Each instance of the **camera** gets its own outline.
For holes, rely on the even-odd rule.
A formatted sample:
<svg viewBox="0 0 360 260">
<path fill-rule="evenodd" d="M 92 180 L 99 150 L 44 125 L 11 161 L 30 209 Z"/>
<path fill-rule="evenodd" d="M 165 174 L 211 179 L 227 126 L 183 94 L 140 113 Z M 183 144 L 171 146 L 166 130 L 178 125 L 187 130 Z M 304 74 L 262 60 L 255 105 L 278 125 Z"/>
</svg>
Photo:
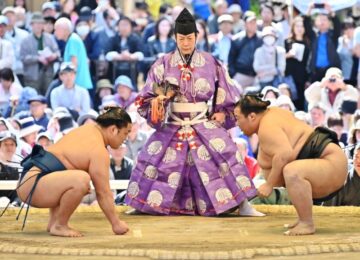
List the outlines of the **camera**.
<svg viewBox="0 0 360 260">
<path fill-rule="evenodd" d="M 336 82 L 336 78 L 329 78 L 329 82 L 331 83 L 335 83 Z"/>
</svg>

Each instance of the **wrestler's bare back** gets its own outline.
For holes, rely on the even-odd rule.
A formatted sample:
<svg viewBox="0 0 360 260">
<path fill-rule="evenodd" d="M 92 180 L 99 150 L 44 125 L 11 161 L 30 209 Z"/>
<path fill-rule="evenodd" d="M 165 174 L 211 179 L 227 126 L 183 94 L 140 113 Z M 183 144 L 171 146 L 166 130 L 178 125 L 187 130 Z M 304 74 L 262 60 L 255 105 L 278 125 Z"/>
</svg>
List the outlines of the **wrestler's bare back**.
<svg viewBox="0 0 360 260">
<path fill-rule="evenodd" d="M 276 150 L 271 151 L 266 153 L 261 147 L 272 142 L 276 142 L 278 139 L 279 133 L 282 132 L 287 136 L 287 139 L 290 145 L 293 149 L 295 155 L 297 155 L 310 135 L 314 130 L 314 129 L 302 121 L 295 118 L 292 113 L 283 109 L 275 107 L 270 107 L 265 113 L 260 123 L 258 133 L 260 145 L 257 159 L 260 166 L 263 171 L 266 179 L 272 167 L 272 159 L 276 152 Z M 269 139 L 269 131 L 273 133 Z"/>
<path fill-rule="evenodd" d="M 64 165 L 68 170 L 73 169 L 85 170 L 87 173 L 89 170 L 90 161 L 105 157 L 100 155 L 108 155 L 107 149 L 106 149 L 103 137 L 100 131 L 100 127 L 94 124 L 87 124 L 71 131 L 56 143 L 50 147 L 49 147 L 48 151 L 54 154 Z"/>
</svg>

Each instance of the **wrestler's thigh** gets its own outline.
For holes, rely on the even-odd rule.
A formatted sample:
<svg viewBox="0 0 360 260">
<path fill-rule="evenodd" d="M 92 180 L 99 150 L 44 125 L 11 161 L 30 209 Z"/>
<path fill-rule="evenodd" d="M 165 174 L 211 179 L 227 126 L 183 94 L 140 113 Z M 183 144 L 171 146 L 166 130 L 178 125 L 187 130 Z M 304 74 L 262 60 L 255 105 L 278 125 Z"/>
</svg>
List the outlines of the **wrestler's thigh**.
<svg viewBox="0 0 360 260">
<path fill-rule="evenodd" d="M 40 179 L 38 184 L 33 195 L 32 201 L 31 205 L 36 207 L 45 208 L 52 208 L 58 206 L 61 198 L 64 193 L 69 190 L 75 188 L 79 188 L 90 189 L 90 177 L 88 173 L 84 171 L 78 170 L 65 170 L 51 173 L 44 176 Z"/>
<path fill-rule="evenodd" d="M 346 158 L 345 160 L 340 156 L 329 156 L 322 159 L 310 159 L 300 160 L 294 161 L 285 166 L 283 170 L 284 179 L 288 180 L 292 178 L 295 182 L 298 177 L 309 181 L 312 187 L 312 192 L 313 198 L 318 198 L 326 196 L 331 193 L 343 186 L 346 178 L 347 172 L 347 167 Z M 289 181 L 286 185 L 288 186 Z"/>
</svg>

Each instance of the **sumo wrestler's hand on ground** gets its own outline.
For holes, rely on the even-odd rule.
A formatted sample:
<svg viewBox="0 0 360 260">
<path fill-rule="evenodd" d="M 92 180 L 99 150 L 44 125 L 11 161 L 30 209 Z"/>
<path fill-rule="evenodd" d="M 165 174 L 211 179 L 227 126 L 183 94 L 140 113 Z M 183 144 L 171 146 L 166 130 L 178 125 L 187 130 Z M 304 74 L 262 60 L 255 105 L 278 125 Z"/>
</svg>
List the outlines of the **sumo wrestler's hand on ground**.
<svg viewBox="0 0 360 260">
<path fill-rule="evenodd" d="M 273 188 L 270 184 L 266 183 L 262 184 L 258 189 L 257 192 L 259 197 L 264 198 L 266 198 L 270 196 L 273 190 Z"/>
<path fill-rule="evenodd" d="M 122 235 L 126 233 L 129 229 L 127 225 L 124 221 L 119 220 L 117 224 L 112 225 L 112 229 L 115 234 L 118 235 Z"/>
</svg>

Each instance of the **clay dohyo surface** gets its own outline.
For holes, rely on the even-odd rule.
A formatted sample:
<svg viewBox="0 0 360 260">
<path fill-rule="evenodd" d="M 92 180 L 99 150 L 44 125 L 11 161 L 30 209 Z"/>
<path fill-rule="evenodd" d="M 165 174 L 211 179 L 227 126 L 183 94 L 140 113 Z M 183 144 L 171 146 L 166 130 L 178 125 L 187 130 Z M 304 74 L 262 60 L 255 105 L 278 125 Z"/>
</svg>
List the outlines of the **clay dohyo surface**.
<svg viewBox="0 0 360 260">
<path fill-rule="evenodd" d="M 62 259 L 66 257 L 78 259 L 110 259 L 114 257 L 118 259 L 220 259 L 233 259 L 256 258 L 284 256 L 281 259 L 304 259 L 312 255 L 318 259 L 325 259 L 343 257 L 347 259 L 357 259 L 360 251 L 360 223 L 359 218 L 360 208 L 354 207 L 314 207 L 314 217 L 317 230 L 315 235 L 289 237 L 283 235 L 284 229 L 282 224 L 295 222 L 296 218 L 295 212 L 292 206 L 272 206 L 258 205 L 257 209 L 268 215 L 261 218 L 239 217 L 234 213 L 221 217 L 159 216 L 137 215 L 127 215 L 123 213 L 128 207 L 117 207 L 117 211 L 121 219 L 128 223 L 130 230 L 126 235 L 120 236 L 113 235 L 111 227 L 98 206 L 83 206 L 78 208 L 71 220 L 70 225 L 83 233 L 85 237 L 77 238 L 66 238 L 50 236 L 46 231 L 48 216 L 48 210 L 31 208 L 25 230 L 21 232 L 22 218 L 18 221 L 14 220 L 19 209 L 10 209 L 0 220 L 0 258 L 5 259 Z"/>
</svg>

